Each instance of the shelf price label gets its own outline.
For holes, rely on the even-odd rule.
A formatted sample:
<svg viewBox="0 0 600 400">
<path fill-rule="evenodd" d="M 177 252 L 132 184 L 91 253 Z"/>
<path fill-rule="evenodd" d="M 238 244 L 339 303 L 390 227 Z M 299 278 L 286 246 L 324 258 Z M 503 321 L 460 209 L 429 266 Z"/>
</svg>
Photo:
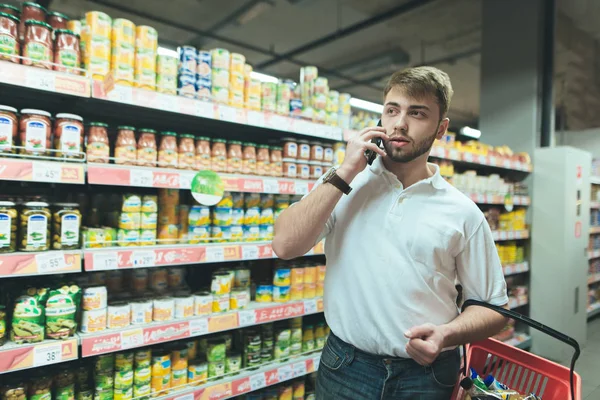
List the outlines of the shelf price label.
<svg viewBox="0 0 600 400">
<path fill-rule="evenodd" d="M 134 251 L 131 256 L 131 260 L 133 267 L 151 267 L 156 265 L 156 255 L 155 251 L 151 250 L 147 250 L 143 251 Z"/>
<path fill-rule="evenodd" d="M 51 252 L 43 253 L 35 255 L 36 262 L 38 269 L 38 273 L 49 273 L 64 269 L 66 268 L 65 257 L 63 251 L 53 251 Z"/>
<path fill-rule="evenodd" d="M 248 111 L 247 114 L 247 121 L 248 125 L 250 125 L 260 127 L 264 127 L 265 123 L 264 113 L 255 111 Z"/>
<path fill-rule="evenodd" d="M 292 366 L 290 365 L 286 365 L 278 368 L 278 378 L 279 382 L 282 382 L 293 378 L 293 373 Z"/>
<path fill-rule="evenodd" d="M 56 343 L 52 344 L 34 347 L 33 352 L 33 363 L 35 367 L 53 364 L 58 363 L 62 361 L 62 343 Z"/>
<path fill-rule="evenodd" d="M 130 185 L 140 187 L 152 187 L 154 179 L 153 173 L 151 170 L 133 169 L 130 172 Z"/>
<path fill-rule="evenodd" d="M 141 328 L 132 330 L 121 332 L 121 349 L 125 349 L 141 347 L 144 343 L 143 331 Z"/>
<path fill-rule="evenodd" d="M 199 318 L 201 319 L 197 319 L 191 320 L 189 322 L 189 326 L 190 336 L 196 336 L 205 335 L 209 333 L 209 323 L 208 318 Z"/>
<path fill-rule="evenodd" d="M 293 376 L 294 378 L 303 376 L 307 374 L 306 362 L 304 361 L 303 361 L 295 363 L 292 367 L 293 371 Z"/>
<path fill-rule="evenodd" d="M 25 85 L 31 88 L 50 91 L 55 91 L 55 77 L 52 73 L 48 73 L 42 70 L 28 70 L 26 76 L 25 81 Z"/>
<path fill-rule="evenodd" d="M 260 373 L 258 374 L 252 375 L 250 378 L 250 386 L 252 391 L 255 391 L 260 389 L 266 387 L 266 380 L 265 375 L 264 373 Z"/>
<path fill-rule="evenodd" d="M 116 252 L 103 252 L 99 253 L 93 253 L 93 270 L 112 270 L 118 268 L 118 256 Z"/>
<path fill-rule="evenodd" d="M 253 245 L 242 245 L 242 259 L 245 260 L 255 260 L 259 258 L 259 250 L 257 246 Z"/>
<path fill-rule="evenodd" d="M 61 182 L 61 175 L 62 169 L 60 164 L 56 163 L 49 162 L 45 163 L 41 162 L 33 162 L 32 176 L 32 180 L 42 182 L 50 182 L 54 183 Z"/>
<path fill-rule="evenodd" d="M 305 300 L 304 305 L 305 313 L 308 314 L 312 314 L 317 313 L 318 310 L 317 301 L 316 299 L 308 299 L 310 300 Z"/>
<path fill-rule="evenodd" d="M 238 312 L 239 326 L 242 327 L 253 325 L 255 325 L 257 321 L 256 320 L 256 312 L 253 310 L 247 310 Z"/>
<path fill-rule="evenodd" d="M 225 260 L 224 252 L 224 248 L 221 246 L 207 246 L 206 249 L 206 262 L 221 262 Z"/>
</svg>

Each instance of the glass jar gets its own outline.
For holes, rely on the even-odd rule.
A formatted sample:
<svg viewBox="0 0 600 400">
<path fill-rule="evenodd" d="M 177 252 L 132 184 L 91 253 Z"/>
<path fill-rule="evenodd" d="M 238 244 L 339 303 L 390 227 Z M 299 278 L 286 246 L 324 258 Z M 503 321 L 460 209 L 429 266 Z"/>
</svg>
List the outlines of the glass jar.
<svg viewBox="0 0 600 400">
<path fill-rule="evenodd" d="M 79 209 L 79 204 L 75 203 L 56 203 L 53 208 L 52 225 L 53 229 L 52 248 L 55 250 L 67 250 L 78 249 L 80 246 L 79 240 L 80 236 L 81 216 Z"/>
<path fill-rule="evenodd" d="M 118 130 L 114 153 L 115 161 L 116 164 L 125 165 L 135 165 L 136 161 L 136 157 L 137 145 L 135 135 L 135 128 L 130 126 L 126 126 L 118 126 Z"/>
<path fill-rule="evenodd" d="M 56 115 L 56 119 L 54 125 L 54 149 L 58 150 L 57 157 L 74 158 L 79 158 L 83 145 L 83 118 L 74 114 L 60 113 Z"/>
<path fill-rule="evenodd" d="M 22 42 L 25 40 L 26 32 L 26 28 L 25 24 L 27 20 L 34 20 L 42 22 L 46 22 L 47 11 L 44 7 L 34 2 L 24 2 L 22 6 L 21 17 L 19 28 L 19 41 Z"/>
<path fill-rule="evenodd" d="M 270 150 L 271 159 L 270 161 L 271 171 L 270 175 L 275 177 L 279 177 L 283 176 L 283 149 L 280 147 L 271 147 Z"/>
<path fill-rule="evenodd" d="M 1 3 L 0 6 L 0 12 L 1 12 L 20 18 L 21 12 L 19 8 L 5 3 Z"/>
<path fill-rule="evenodd" d="M 152 129 L 139 129 L 139 137 L 137 145 L 137 165 L 142 166 L 147 166 L 152 167 L 156 166 L 157 158 L 157 154 L 156 131 Z"/>
<path fill-rule="evenodd" d="M 341 165 L 345 157 L 345 155 L 346 147 L 344 142 L 338 142 L 333 145 L 333 160 L 332 160 L 335 165 Z"/>
<path fill-rule="evenodd" d="M 298 160 L 297 167 L 297 177 L 301 179 L 310 179 L 310 169 L 309 162 L 307 161 L 302 161 Z"/>
<path fill-rule="evenodd" d="M 54 31 L 55 37 L 54 62 L 54 70 L 73 74 L 80 75 L 82 71 L 79 70 L 81 64 L 80 49 L 80 37 L 72 31 L 65 29 L 58 29 Z"/>
<path fill-rule="evenodd" d="M 211 170 L 211 147 L 210 138 L 202 136 L 197 138 L 195 145 L 195 169 L 199 171 L 200 170 Z"/>
<path fill-rule="evenodd" d="M 16 63 L 20 62 L 18 57 L 20 54 L 20 47 L 18 39 L 18 34 L 19 18 L 13 15 L 2 12 L 0 12 L 0 60 L 7 60 Z"/>
<path fill-rule="evenodd" d="M 310 160 L 313 161 L 319 161 L 319 162 L 323 161 L 324 155 L 324 150 L 323 146 L 320 142 L 316 141 L 310 143 L 311 147 L 310 148 Z"/>
<path fill-rule="evenodd" d="M 270 153 L 268 145 L 259 145 L 256 157 L 256 174 L 262 176 L 270 175 Z"/>
<path fill-rule="evenodd" d="M 52 392 L 51 394 L 52 386 L 52 378 L 44 375 L 42 376 L 37 376 L 32 380 L 28 386 L 29 399 L 34 400 L 48 400 L 52 398 Z"/>
<path fill-rule="evenodd" d="M 25 148 L 20 150 L 21 154 L 42 155 L 46 154 L 47 150 L 51 148 L 51 121 L 50 123 L 51 114 L 45 111 L 33 109 L 22 109 L 19 126 L 20 134 L 20 140 L 21 146 Z"/>
<path fill-rule="evenodd" d="M 193 170 L 195 161 L 195 145 L 194 141 L 195 137 L 193 134 L 181 134 L 180 137 L 178 152 L 178 163 L 177 168 L 182 169 Z"/>
<path fill-rule="evenodd" d="M 289 178 L 296 178 L 297 176 L 297 172 L 298 168 L 295 159 L 285 158 L 284 158 L 282 163 L 283 167 L 283 176 Z"/>
<path fill-rule="evenodd" d="M 17 239 L 18 215 L 16 207 L 14 202 L 6 201 L 0 201 L 0 253 L 16 252 Z"/>
<path fill-rule="evenodd" d="M 17 142 L 18 126 L 17 109 L 4 105 L 0 105 L 0 153 L 14 153 L 14 147 Z"/>
<path fill-rule="evenodd" d="M 243 158 L 242 149 L 242 142 L 238 141 L 228 141 L 227 144 L 227 173 L 242 173 L 242 156 Z"/>
<path fill-rule="evenodd" d="M 213 139 L 212 143 L 211 154 L 211 169 L 215 172 L 227 172 L 227 153 L 226 140 L 222 139 Z"/>
<path fill-rule="evenodd" d="M 42 202 L 26 202 L 20 216 L 20 236 L 19 251 L 47 251 L 50 247 L 50 222 L 51 215 L 48 207 L 48 203 Z"/>
<path fill-rule="evenodd" d="M 25 57 L 22 61 L 22 65 L 29 65 L 46 69 L 52 69 L 53 53 L 52 29 L 51 26 L 44 22 L 33 20 L 27 20 L 25 23 L 26 31 L 23 49 L 23 57 Z"/>
<path fill-rule="evenodd" d="M 296 159 L 298 156 L 298 145 L 295 139 L 293 138 L 283 138 L 284 145 L 283 146 L 283 157 L 285 158 L 289 158 Z"/>
<path fill-rule="evenodd" d="M 323 174 L 323 168 L 320 162 L 316 162 L 312 161 L 313 162 L 309 162 L 310 174 L 310 179 L 319 179 Z"/>
<path fill-rule="evenodd" d="M 309 161 L 310 159 L 311 151 L 311 147 L 308 141 L 306 140 L 298 140 L 298 160 Z"/>
<path fill-rule="evenodd" d="M 59 30 L 67 30 L 68 26 L 69 17 L 64 14 L 57 12 L 50 12 L 47 14 L 47 18 L 46 22 L 51 26 L 54 31 Z"/>
<path fill-rule="evenodd" d="M 165 168 L 176 168 L 178 164 L 178 154 L 177 137 L 177 133 L 169 131 L 164 131 L 166 132 L 161 132 L 161 136 L 160 145 L 158 151 L 158 166 Z"/>
<path fill-rule="evenodd" d="M 324 162 L 333 163 L 334 157 L 334 153 L 333 146 L 330 144 L 324 144 L 323 147 L 323 160 Z"/>
<path fill-rule="evenodd" d="M 108 163 L 108 159 L 110 154 L 109 140 L 107 131 L 108 125 L 100 122 L 91 122 L 88 128 L 86 153 L 88 162 L 104 163 Z"/>
<path fill-rule="evenodd" d="M 257 159 L 256 144 L 249 142 L 244 143 L 243 152 L 242 169 L 242 173 L 245 174 L 255 175 L 257 171 Z"/>
</svg>

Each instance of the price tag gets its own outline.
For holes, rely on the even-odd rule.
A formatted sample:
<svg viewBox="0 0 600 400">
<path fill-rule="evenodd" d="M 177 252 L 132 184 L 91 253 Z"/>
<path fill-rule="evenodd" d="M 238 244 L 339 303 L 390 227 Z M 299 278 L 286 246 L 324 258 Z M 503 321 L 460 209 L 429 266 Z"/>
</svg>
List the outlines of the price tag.
<svg viewBox="0 0 600 400">
<path fill-rule="evenodd" d="M 115 85 L 114 89 L 107 94 L 108 99 L 116 102 L 128 104 L 133 104 L 133 89 L 130 87 Z"/>
<path fill-rule="evenodd" d="M 49 162 L 47 163 L 34 161 L 33 163 L 32 180 L 40 182 L 61 182 L 61 175 L 62 169 L 60 164 L 56 163 Z"/>
<path fill-rule="evenodd" d="M 295 193 L 298 195 L 304 195 L 308 194 L 308 183 L 306 182 L 296 182 L 295 185 Z"/>
<path fill-rule="evenodd" d="M 250 386 L 252 391 L 255 391 L 260 389 L 266 387 L 266 380 L 265 375 L 264 373 L 261 373 L 250 376 Z"/>
<path fill-rule="evenodd" d="M 225 257 L 224 256 L 224 248 L 221 246 L 207 246 L 206 251 L 206 262 L 220 262 L 224 261 Z"/>
<path fill-rule="evenodd" d="M 247 124 L 250 125 L 260 127 L 264 127 L 265 123 L 265 120 L 264 113 L 255 111 L 248 111 L 247 114 Z"/>
<path fill-rule="evenodd" d="M 515 232 L 511 231 L 509 231 L 507 235 L 509 241 L 510 240 L 514 240 L 515 236 Z"/>
<path fill-rule="evenodd" d="M 503 161 L 503 165 L 505 168 L 509 168 L 510 170 L 511 166 L 511 161 L 508 159 L 504 159 Z"/>
<path fill-rule="evenodd" d="M 200 117 L 213 119 L 215 118 L 214 105 L 213 103 L 202 101 L 196 101 L 195 106 L 195 111 L 196 115 Z"/>
<path fill-rule="evenodd" d="M 175 397 L 174 396 L 173 400 L 194 400 L 194 393 L 189 393 L 181 396 Z"/>
<path fill-rule="evenodd" d="M 467 153 L 464 153 L 464 161 L 472 163 L 474 161 L 473 156 L 473 154 L 469 152 L 465 152 Z"/>
<path fill-rule="evenodd" d="M 256 312 L 253 310 L 246 310 L 238 312 L 239 326 L 242 327 L 253 325 L 256 325 Z"/>
<path fill-rule="evenodd" d="M 457 150 L 453 149 L 452 148 L 449 152 L 449 158 L 453 160 L 460 160 L 460 156 Z"/>
<path fill-rule="evenodd" d="M 64 252 L 60 251 L 45 252 L 47 253 L 36 254 L 35 257 L 39 273 L 51 273 L 56 271 L 61 270 L 66 268 L 65 257 Z"/>
<path fill-rule="evenodd" d="M 180 172 L 179 180 L 179 184 L 181 189 L 190 189 L 191 187 L 191 182 L 193 179 L 195 175 L 195 173 Z"/>
<path fill-rule="evenodd" d="M 144 345 L 143 330 L 141 329 L 135 329 L 133 330 L 121 332 L 121 349 L 125 349 L 134 348 L 140 347 Z"/>
<path fill-rule="evenodd" d="M 220 105 L 218 107 L 218 116 L 221 121 L 236 122 L 237 110 L 234 108 L 228 106 Z"/>
<path fill-rule="evenodd" d="M 242 259 L 245 260 L 255 260 L 259 259 L 259 250 L 257 246 L 251 245 L 242 245 Z"/>
<path fill-rule="evenodd" d="M 190 320 L 189 323 L 190 336 L 196 336 L 205 335 L 209 333 L 209 323 L 208 318 L 202 318 L 198 319 Z"/>
<path fill-rule="evenodd" d="M 497 161 L 496 157 L 492 156 L 490 156 L 489 159 L 489 165 L 493 166 L 497 166 Z"/>
<path fill-rule="evenodd" d="M 118 268 L 118 256 L 117 252 L 102 252 L 100 253 L 94 253 L 92 258 L 93 262 L 92 270 L 113 270 Z"/>
<path fill-rule="evenodd" d="M 320 363 L 320 355 L 313 358 L 313 360 L 314 370 L 317 371 L 319 367 Z"/>
<path fill-rule="evenodd" d="M 62 343 L 56 343 L 54 344 L 39 346 L 34 347 L 33 352 L 33 363 L 35 367 L 53 364 L 58 363 L 62 361 Z"/>
<path fill-rule="evenodd" d="M 158 108 L 165 111 L 175 112 L 179 112 L 179 106 L 177 100 L 178 100 L 176 96 L 172 96 L 163 94 L 157 94 L 157 103 L 159 107 Z"/>
<path fill-rule="evenodd" d="M 479 155 L 478 158 L 478 162 L 481 164 L 485 165 L 487 164 L 487 160 L 485 156 L 481 155 Z"/>
<path fill-rule="evenodd" d="M 317 313 L 318 309 L 317 304 L 317 300 L 315 299 L 304 300 L 304 308 L 305 314 L 312 314 Z"/>
<path fill-rule="evenodd" d="M 294 363 L 292 367 L 293 371 L 293 376 L 294 378 L 303 376 L 307 374 L 306 361 Z"/>
<path fill-rule="evenodd" d="M 263 182 L 264 193 L 278 194 L 279 192 L 279 185 L 277 180 L 273 179 L 264 179 Z"/>
<path fill-rule="evenodd" d="M 151 250 L 147 250 L 143 251 L 134 251 L 131 256 L 132 267 L 151 267 L 156 265 L 156 255 L 155 251 Z"/>
<path fill-rule="evenodd" d="M 282 382 L 293 378 L 293 373 L 292 366 L 290 365 L 286 365 L 278 368 L 278 378 L 279 382 Z"/>
<path fill-rule="evenodd" d="M 25 85 L 31 88 L 50 91 L 55 91 L 55 78 L 54 74 L 45 72 L 42 70 L 37 70 L 28 70 L 26 76 Z"/>
<path fill-rule="evenodd" d="M 149 170 L 139 169 L 130 169 L 130 185 L 138 187 L 152 187 L 154 179 L 153 171 Z"/>
</svg>

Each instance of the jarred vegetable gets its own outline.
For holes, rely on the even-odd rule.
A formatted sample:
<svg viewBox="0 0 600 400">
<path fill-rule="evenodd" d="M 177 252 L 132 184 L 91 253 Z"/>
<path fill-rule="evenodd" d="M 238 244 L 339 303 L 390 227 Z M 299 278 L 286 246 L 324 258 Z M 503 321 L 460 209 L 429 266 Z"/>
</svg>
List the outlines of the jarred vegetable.
<svg viewBox="0 0 600 400">
<path fill-rule="evenodd" d="M 92 122 L 88 129 L 86 153 L 88 162 L 108 163 L 108 160 L 110 152 L 108 134 L 107 130 L 108 126 L 107 124 L 99 122 Z"/>
<path fill-rule="evenodd" d="M 25 23 L 26 31 L 23 49 L 23 56 L 26 58 L 21 62 L 25 65 L 29 65 L 47 69 L 52 69 L 51 63 L 53 60 L 53 43 L 51 34 L 52 30 L 51 26 L 44 22 L 33 20 L 27 20 Z"/>
<path fill-rule="evenodd" d="M 48 207 L 48 203 L 42 202 L 29 202 L 25 204 L 20 216 L 20 236 L 19 251 L 44 251 L 50 249 L 50 226 L 49 222 L 51 217 L 50 211 Z"/>
<path fill-rule="evenodd" d="M 18 214 L 14 202 L 6 201 L 0 201 L 0 253 L 4 253 L 16 251 L 18 219 L 17 218 Z"/>
</svg>

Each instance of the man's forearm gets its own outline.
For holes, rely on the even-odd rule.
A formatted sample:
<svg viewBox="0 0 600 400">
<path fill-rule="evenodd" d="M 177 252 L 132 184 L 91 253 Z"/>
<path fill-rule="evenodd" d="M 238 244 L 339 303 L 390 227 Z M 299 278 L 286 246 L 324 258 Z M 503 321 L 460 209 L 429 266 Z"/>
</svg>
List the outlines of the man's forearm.
<svg viewBox="0 0 600 400">
<path fill-rule="evenodd" d="M 274 229 L 273 250 L 279 258 L 288 259 L 299 257 L 305 254 L 314 246 L 316 241 L 323 230 L 328 219 L 332 213 L 336 205 L 342 196 L 342 192 L 334 186 L 326 183 L 319 186 L 304 199 L 286 210 L 277 218 Z"/>
<path fill-rule="evenodd" d="M 456 346 L 483 340 L 500 332 L 507 323 L 507 319 L 495 311 L 484 307 L 472 306 L 467 309 L 451 322 L 442 326 L 444 334 L 444 348 Z"/>
</svg>

